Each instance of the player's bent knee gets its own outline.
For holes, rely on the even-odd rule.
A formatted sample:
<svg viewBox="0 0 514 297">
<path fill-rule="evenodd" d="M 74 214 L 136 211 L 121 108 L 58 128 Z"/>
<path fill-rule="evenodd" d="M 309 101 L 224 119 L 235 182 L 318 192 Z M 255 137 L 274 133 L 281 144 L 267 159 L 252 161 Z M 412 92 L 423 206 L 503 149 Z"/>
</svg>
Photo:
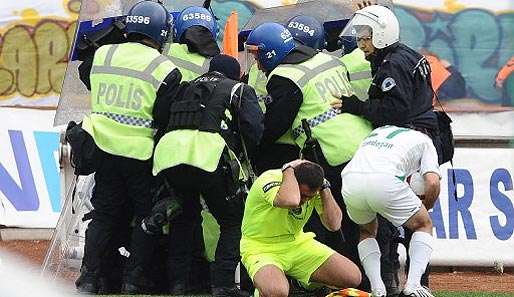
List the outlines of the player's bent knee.
<svg viewBox="0 0 514 297">
<path fill-rule="evenodd" d="M 362 280 L 362 276 L 360 271 L 357 265 L 352 265 L 346 269 L 345 283 L 343 287 L 358 287 L 360 284 Z"/>
<path fill-rule="evenodd" d="M 334 284 L 337 287 L 342 288 L 357 287 L 361 284 L 362 276 L 358 266 L 348 260 L 345 264 L 338 272 L 336 278 L 333 278 Z"/>
<path fill-rule="evenodd" d="M 429 215 L 422 215 L 417 221 L 416 227 L 413 229 L 417 231 L 420 230 L 432 230 L 432 222 Z"/>
<path fill-rule="evenodd" d="M 423 209 L 421 209 L 412 217 L 403 225 L 413 231 L 417 231 L 432 230 L 432 222 L 430 217 L 427 211 Z"/>
</svg>

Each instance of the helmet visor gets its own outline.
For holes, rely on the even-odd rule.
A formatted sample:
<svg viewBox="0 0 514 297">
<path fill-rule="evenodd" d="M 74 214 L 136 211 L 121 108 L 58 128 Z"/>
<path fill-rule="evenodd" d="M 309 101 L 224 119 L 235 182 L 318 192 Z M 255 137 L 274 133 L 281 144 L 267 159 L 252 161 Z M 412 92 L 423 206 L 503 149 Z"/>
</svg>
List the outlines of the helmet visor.
<svg viewBox="0 0 514 297">
<path fill-rule="evenodd" d="M 244 44 L 244 51 L 245 61 L 243 66 L 244 72 L 244 73 L 248 74 L 249 73 L 251 68 L 254 64 L 258 63 L 258 58 L 260 47 L 257 45 L 252 45 L 245 43 Z"/>
<path fill-rule="evenodd" d="M 372 36 L 372 29 L 369 25 L 364 25 L 360 22 L 356 21 L 356 17 L 359 18 L 358 14 L 355 18 L 355 15 L 346 25 L 339 36 L 343 38 L 354 38 L 357 40 L 365 38 L 371 38 Z"/>
<path fill-rule="evenodd" d="M 168 21 L 167 32 L 165 33 L 163 32 L 162 34 L 166 34 L 162 47 L 164 49 L 169 47 L 173 42 L 173 34 L 172 34 L 174 27 L 174 21 L 175 21 L 173 16 L 170 12 L 170 17 Z"/>
</svg>

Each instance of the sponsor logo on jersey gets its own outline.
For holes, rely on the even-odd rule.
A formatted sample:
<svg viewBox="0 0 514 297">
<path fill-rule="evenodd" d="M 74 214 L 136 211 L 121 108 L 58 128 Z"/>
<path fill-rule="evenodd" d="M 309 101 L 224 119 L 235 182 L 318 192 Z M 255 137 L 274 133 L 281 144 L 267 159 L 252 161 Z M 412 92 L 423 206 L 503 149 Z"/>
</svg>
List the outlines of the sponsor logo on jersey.
<svg viewBox="0 0 514 297">
<path fill-rule="evenodd" d="M 263 192 L 265 193 L 267 192 L 274 187 L 282 185 L 281 184 L 281 182 L 276 181 L 268 183 L 263 186 Z"/>
</svg>

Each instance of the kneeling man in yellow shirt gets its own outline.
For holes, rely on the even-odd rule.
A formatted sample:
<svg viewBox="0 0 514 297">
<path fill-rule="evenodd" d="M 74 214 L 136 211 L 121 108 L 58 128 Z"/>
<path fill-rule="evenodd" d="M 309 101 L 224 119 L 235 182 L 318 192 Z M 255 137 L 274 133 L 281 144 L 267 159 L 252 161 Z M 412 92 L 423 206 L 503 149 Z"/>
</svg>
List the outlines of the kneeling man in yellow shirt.
<svg viewBox="0 0 514 297">
<path fill-rule="evenodd" d="M 339 230 L 342 219 L 342 212 L 331 193 L 329 183 L 324 178 L 323 169 L 317 164 L 303 160 L 296 160 L 284 165 L 282 169 L 265 171 L 254 183 L 247 198 L 242 225 L 241 254 L 243 263 L 261 297 L 276 296 L 288 296 L 289 286 L 286 275 L 295 279 L 305 286 L 316 283 L 338 288 L 355 287 L 361 283 L 361 274 L 355 263 L 314 239 L 315 233 L 304 233 L 303 228 L 315 208 L 324 226 L 331 231 Z"/>
</svg>

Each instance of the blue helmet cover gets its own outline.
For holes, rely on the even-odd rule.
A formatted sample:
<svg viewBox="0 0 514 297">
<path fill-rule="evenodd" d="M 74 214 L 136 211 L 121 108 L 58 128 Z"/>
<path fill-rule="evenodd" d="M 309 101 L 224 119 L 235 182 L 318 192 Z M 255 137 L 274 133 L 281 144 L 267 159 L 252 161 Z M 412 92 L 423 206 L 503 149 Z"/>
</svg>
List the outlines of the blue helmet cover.
<svg viewBox="0 0 514 297">
<path fill-rule="evenodd" d="M 325 31 L 323 25 L 315 18 L 310 16 L 304 15 L 299 15 L 294 17 L 289 20 L 286 27 L 292 34 L 294 39 L 303 44 L 312 48 L 322 50 L 325 46 Z"/>
<path fill-rule="evenodd" d="M 179 42 L 184 32 L 189 28 L 193 26 L 200 26 L 204 27 L 209 30 L 212 34 L 213 38 L 216 39 L 217 31 L 217 24 L 215 18 L 210 11 L 205 8 L 196 6 L 188 7 L 181 11 L 174 24 L 175 42 Z"/>
<path fill-rule="evenodd" d="M 150 38 L 162 46 L 167 39 L 171 24 L 171 17 L 169 13 L 162 4 L 152 1 L 145 0 L 137 3 L 130 9 L 126 18 L 126 31 L 128 34 L 133 33 L 138 33 Z"/>
<path fill-rule="evenodd" d="M 295 49 L 295 43 L 293 38 L 291 32 L 282 25 L 277 23 L 263 23 L 251 31 L 245 44 L 258 46 L 258 60 L 262 67 L 267 71 L 271 71 L 278 66 L 289 53 Z"/>
</svg>

